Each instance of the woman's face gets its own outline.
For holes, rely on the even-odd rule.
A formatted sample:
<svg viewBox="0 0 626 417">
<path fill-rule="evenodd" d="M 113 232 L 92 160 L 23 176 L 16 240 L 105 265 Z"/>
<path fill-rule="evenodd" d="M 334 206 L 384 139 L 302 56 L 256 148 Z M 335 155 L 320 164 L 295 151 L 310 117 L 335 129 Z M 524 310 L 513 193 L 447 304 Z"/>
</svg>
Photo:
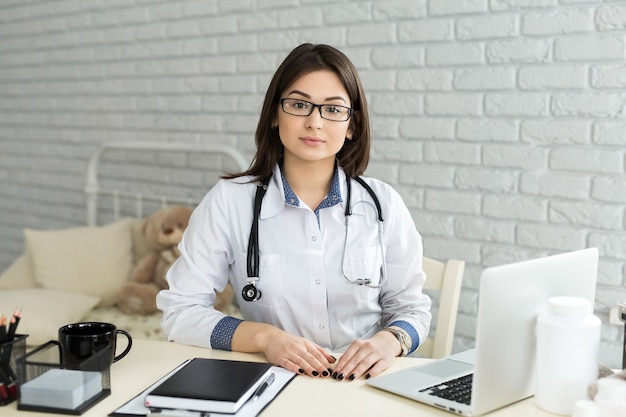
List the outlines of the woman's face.
<svg viewBox="0 0 626 417">
<path fill-rule="evenodd" d="M 295 162 L 300 163 L 304 162 L 309 163 L 324 161 L 334 165 L 335 156 L 341 149 L 347 137 L 351 137 L 350 120 L 342 121 L 335 121 L 322 118 L 319 107 L 314 108 L 310 116 L 300 116 L 286 113 L 279 104 L 277 112 L 277 122 L 280 139 L 284 147 L 284 161 L 286 165 Z M 282 93 L 281 99 L 296 99 L 292 103 L 292 112 L 307 106 L 305 102 L 321 105 L 330 105 L 351 107 L 349 96 L 337 75 L 330 71 L 322 70 L 309 73 L 300 77 Z M 327 112 L 334 113 L 335 107 L 323 111 L 327 117 L 334 117 Z"/>
</svg>

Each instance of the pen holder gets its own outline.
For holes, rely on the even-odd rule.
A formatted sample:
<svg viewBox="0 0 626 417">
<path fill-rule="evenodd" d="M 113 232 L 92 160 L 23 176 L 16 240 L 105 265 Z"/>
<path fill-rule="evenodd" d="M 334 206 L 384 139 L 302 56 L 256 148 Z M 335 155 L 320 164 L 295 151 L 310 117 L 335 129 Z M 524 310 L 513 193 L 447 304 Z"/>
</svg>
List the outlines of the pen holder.
<svg viewBox="0 0 626 417">
<path fill-rule="evenodd" d="M 56 341 L 49 341 L 18 359 L 18 410 L 22 410 L 64 414 L 80 415 L 104 398 L 111 394 L 110 366 L 101 371 L 85 371 L 77 369 L 65 369 L 62 364 L 60 346 Z"/>
<path fill-rule="evenodd" d="M 12 341 L 0 344 L 0 406 L 6 405 L 17 399 L 17 386 L 18 382 L 17 371 L 17 359 L 25 354 L 26 350 L 26 339 L 27 335 L 15 335 Z"/>
</svg>

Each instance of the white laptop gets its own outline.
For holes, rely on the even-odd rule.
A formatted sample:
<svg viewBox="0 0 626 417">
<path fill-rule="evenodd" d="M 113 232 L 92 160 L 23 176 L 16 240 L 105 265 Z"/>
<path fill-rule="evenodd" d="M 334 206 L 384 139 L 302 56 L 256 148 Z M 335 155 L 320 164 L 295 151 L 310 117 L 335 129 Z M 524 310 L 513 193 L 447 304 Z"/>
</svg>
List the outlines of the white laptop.
<svg viewBox="0 0 626 417">
<path fill-rule="evenodd" d="M 483 271 L 480 283 L 475 348 L 441 359 L 399 371 L 382 375 L 367 381 L 369 385 L 464 416 L 478 416 L 534 395 L 535 377 L 535 325 L 537 315 L 547 307 L 547 298 L 554 296 L 578 296 L 594 302 L 598 261 L 598 249 L 591 248 L 582 250 L 489 268 Z M 463 388 L 454 388 L 458 382 L 445 382 L 452 379 L 471 380 L 471 391 L 463 393 Z M 446 399 L 466 395 L 458 400 Z"/>
</svg>

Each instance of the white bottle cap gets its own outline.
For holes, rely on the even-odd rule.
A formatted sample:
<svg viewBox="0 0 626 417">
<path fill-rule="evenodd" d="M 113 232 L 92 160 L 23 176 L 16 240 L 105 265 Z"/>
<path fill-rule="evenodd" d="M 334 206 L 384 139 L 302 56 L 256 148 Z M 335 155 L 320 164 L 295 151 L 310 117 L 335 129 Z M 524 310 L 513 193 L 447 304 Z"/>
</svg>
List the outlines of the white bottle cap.
<svg viewBox="0 0 626 417">
<path fill-rule="evenodd" d="M 578 297 L 562 296 L 548 298 L 549 309 L 553 314 L 560 315 L 582 315 L 591 314 L 593 311 L 593 307 L 590 301 L 586 299 Z"/>
</svg>

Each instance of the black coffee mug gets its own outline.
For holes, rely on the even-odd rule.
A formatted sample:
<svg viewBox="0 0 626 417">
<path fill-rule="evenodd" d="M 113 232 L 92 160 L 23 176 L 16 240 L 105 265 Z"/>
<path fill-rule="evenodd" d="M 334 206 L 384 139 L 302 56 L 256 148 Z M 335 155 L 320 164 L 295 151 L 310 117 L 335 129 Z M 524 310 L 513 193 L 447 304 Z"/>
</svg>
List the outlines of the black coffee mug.
<svg viewBox="0 0 626 417">
<path fill-rule="evenodd" d="M 118 361 L 128 354 L 132 345 L 132 339 L 129 333 L 119 329 L 114 324 L 98 322 L 81 322 L 62 326 L 58 331 L 58 342 L 61 352 L 61 368 L 88 371 L 105 371 L 114 363 Z M 116 356 L 116 342 L 118 333 L 127 337 L 127 345 L 123 352 Z"/>
</svg>

